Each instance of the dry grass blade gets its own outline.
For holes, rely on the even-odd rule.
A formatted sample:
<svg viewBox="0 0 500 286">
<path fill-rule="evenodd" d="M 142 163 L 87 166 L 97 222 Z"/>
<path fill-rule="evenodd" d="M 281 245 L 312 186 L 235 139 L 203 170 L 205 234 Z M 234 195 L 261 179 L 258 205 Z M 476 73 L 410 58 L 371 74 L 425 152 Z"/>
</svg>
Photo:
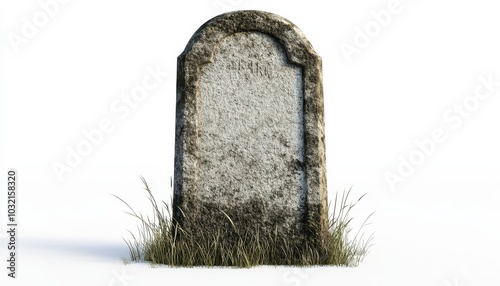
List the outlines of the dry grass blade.
<svg viewBox="0 0 500 286">
<path fill-rule="evenodd" d="M 360 232 L 368 223 L 373 213 L 367 217 L 353 239 L 349 238 L 352 222 L 351 211 L 365 195 L 361 196 L 355 203 L 349 203 L 349 198 L 352 188 L 335 196 L 332 213 L 329 218 L 329 233 L 326 251 L 318 251 L 317 247 L 307 242 L 299 247 L 293 245 L 283 237 L 278 237 L 277 233 L 267 236 L 263 236 L 258 232 L 250 236 L 245 233 L 239 233 L 236 225 L 227 213 L 221 211 L 228 220 L 236 236 L 235 243 L 228 243 L 222 239 L 222 232 L 228 230 L 218 229 L 213 233 L 205 233 L 194 236 L 182 229 L 172 218 L 172 209 L 163 201 L 160 209 L 145 179 L 141 176 L 147 196 L 153 211 L 153 218 L 145 217 L 141 214 L 136 213 L 131 206 L 118 196 L 112 195 L 125 204 L 129 210 L 124 212 L 140 220 L 137 237 L 131 231 L 132 241 L 124 240 L 129 250 L 131 261 L 148 261 L 154 264 L 164 264 L 174 266 L 184 266 L 189 267 L 202 265 L 209 266 L 249 267 L 259 265 L 332 265 L 355 266 L 361 262 L 372 245 L 373 235 L 364 240 L 365 232 Z M 328 204 L 329 210 L 332 205 Z"/>
</svg>

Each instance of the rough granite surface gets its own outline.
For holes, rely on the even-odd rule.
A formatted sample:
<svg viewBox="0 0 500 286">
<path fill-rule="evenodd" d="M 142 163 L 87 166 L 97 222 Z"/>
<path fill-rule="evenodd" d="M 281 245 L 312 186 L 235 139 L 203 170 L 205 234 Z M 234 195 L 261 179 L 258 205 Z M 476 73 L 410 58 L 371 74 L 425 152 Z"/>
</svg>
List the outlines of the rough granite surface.
<svg viewBox="0 0 500 286">
<path fill-rule="evenodd" d="M 322 246 L 328 228 L 322 79 L 321 60 L 300 30 L 286 19 L 270 13 L 258 11 L 238 11 L 224 14 L 209 20 L 195 33 L 178 59 L 178 69 L 174 190 L 174 217 L 183 229 L 194 234 L 215 232 L 221 228 L 229 241 L 235 228 L 249 237 L 257 234 L 279 236 L 298 244 L 306 240 Z"/>
</svg>

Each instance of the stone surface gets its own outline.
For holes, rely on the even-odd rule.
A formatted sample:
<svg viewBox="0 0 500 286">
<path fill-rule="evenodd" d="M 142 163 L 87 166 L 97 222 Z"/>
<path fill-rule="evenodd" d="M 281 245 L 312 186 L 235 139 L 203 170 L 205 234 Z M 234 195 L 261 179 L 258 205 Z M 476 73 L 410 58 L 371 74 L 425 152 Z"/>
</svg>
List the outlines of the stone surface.
<svg viewBox="0 0 500 286">
<path fill-rule="evenodd" d="M 183 229 L 194 234 L 205 234 L 222 230 L 224 238 L 230 241 L 235 229 L 249 237 L 259 234 L 279 236 L 298 244 L 306 240 L 322 245 L 327 231 L 327 205 L 321 60 L 305 37 L 297 27 L 282 17 L 261 11 L 239 11 L 221 15 L 208 21 L 195 33 L 178 59 L 178 71 L 174 189 L 174 217 Z"/>
</svg>

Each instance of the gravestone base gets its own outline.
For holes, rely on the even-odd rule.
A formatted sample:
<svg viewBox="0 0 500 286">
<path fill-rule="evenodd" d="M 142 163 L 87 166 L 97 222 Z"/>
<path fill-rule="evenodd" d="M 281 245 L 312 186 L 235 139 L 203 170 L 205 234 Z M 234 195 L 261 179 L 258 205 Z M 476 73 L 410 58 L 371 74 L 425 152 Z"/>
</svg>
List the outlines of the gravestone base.
<svg viewBox="0 0 500 286">
<path fill-rule="evenodd" d="M 321 264 L 321 260 L 328 252 L 324 246 L 324 241 L 318 241 L 317 230 L 291 229 L 284 228 L 279 220 L 269 221 L 264 222 L 259 218 L 252 217 L 252 213 L 235 210 L 224 209 L 212 203 L 200 204 L 196 212 L 186 217 L 184 227 L 188 232 L 179 231 L 178 242 L 186 239 L 194 251 L 208 252 L 215 257 L 220 257 L 229 252 L 241 254 L 250 255 L 252 260 L 261 255 L 266 262 L 259 264 L 272 265 L 304 265 L 304 257 L 309 257 L 314 253 L 317 264 Z M 226 261 L 219 261 L 215 258 L 213 265 L 224 266 L 233 266 Z M 280 217 L 279 212 L 266 212 L 270 215 Z M 255 213 L 260 213 L 266 210 L 256 208 L 252 209 Z M 200 221 L 204 223 L 191 223 Z"/>
<path fill-rule="evenodd" d="M 187 239 L 189 243 L 193 243 L 193 251 L 198 251 L 201 247 L 217 256 L 228 251 L 251 253 L 256 248 L 261 248 L 259 254 L 270 259 L 269 265 L 302 265 L 305 257 L 314 252 L 318 257 L 323 257 L 328 253 L 325 246 L 327 232 L 321 232 L 321 226 L 308 224 L 307 217 L 297 217 L 296 228 L 286 227 L 285 220 L 291 210 L 270 210 L 264 207 L 262 201 L 252 201 L 234 208 L 226 208 L 212 202 L 201 203 L 197 202 L 189 211 L 175 226 L 183 230 L 177 230 L 179 240 Z M 222 262 L 214 265 L 229 266 L 226 262 Z M 322 261 L 320 258 L 315 261 Z M 316 210 L 321 209 L 317 206 Z"/>
</svg>

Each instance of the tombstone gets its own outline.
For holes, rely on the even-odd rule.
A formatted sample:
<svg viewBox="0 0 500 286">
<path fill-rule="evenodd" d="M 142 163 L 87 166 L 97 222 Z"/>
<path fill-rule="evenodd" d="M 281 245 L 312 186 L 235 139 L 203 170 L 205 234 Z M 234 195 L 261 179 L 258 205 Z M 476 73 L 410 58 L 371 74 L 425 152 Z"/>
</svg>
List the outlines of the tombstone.
<svg viewBox="0 0 500 286">
<path fill-rule="evenodd" d="M 323 101 L 321 60 L 301 31 L 293 24 L 280 16 L 260 11 L 238 11 L 224 14 L 211 19 L 197 30 L 178 59 L 173 216 L 178 225 L 188 233 L 201 236 L 219 231 L 223 239 L 230 240 L 236 232 L 247 238 L 273 236 L 298 244 L 309 241 L 322 245 L 328 230 Z"/>
</svg>

